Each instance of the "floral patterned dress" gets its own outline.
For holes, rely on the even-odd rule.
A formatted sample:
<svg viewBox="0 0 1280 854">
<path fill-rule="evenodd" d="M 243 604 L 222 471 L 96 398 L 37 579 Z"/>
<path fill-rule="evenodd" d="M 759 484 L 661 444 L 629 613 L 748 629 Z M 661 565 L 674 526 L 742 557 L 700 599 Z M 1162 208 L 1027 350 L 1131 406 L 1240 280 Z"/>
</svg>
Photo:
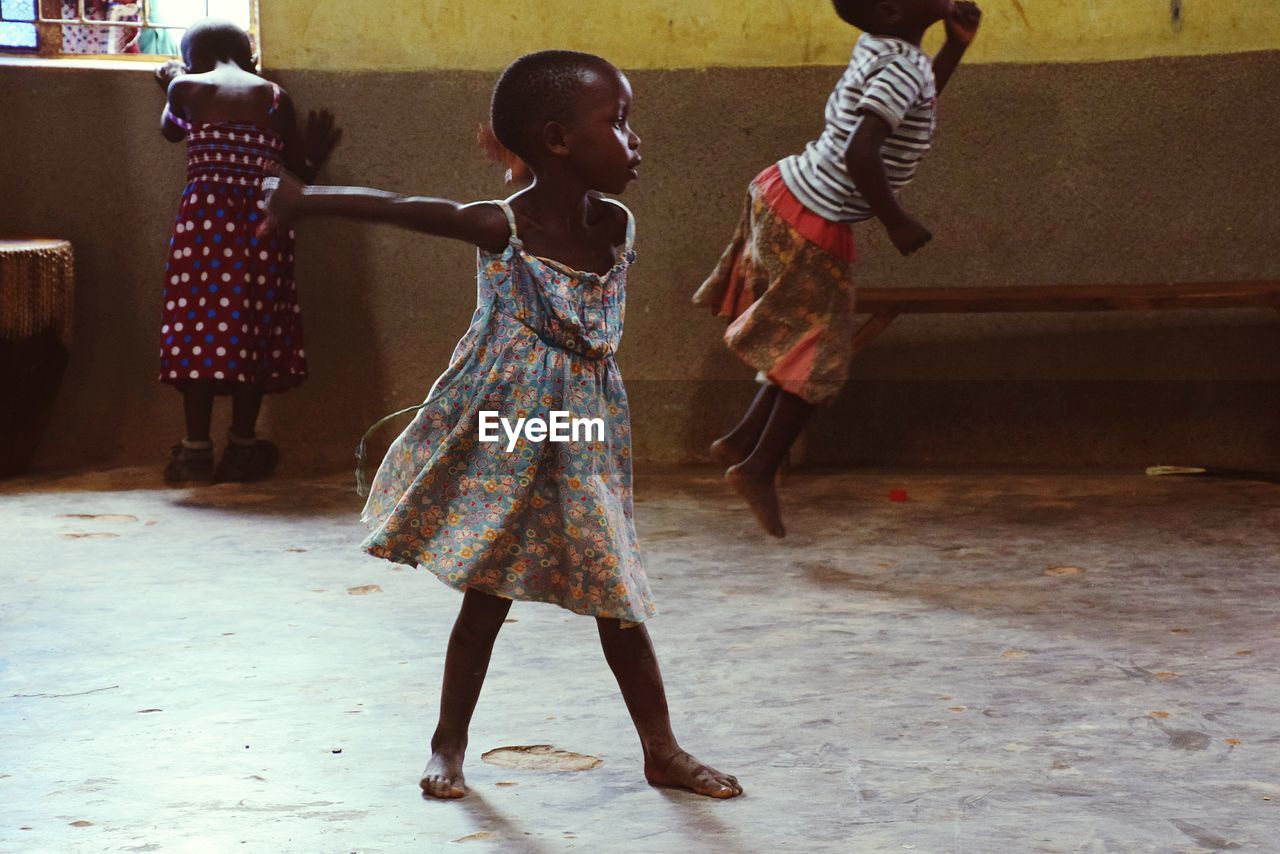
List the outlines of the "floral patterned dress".
<svg viewBox="0 0 1280 854">
<path fill-rule="evenodd" d="M 624 206 L 609 198 L 628 214 L 627 240 L 620 261 L 605 275 L 572 270 L 524 251 L 508 203 L 495 202 L 506 213 L 512 236 L 502 253 L 478 252 L 477 306 L 469 328 L 411 424 L 391 445 L 374 479 L 362 518 L 373 529 L 363 546 L 370 555 L 427 569 L 456 590 L 473 589 L 510 599 L 549 602 L 577 613 L 638 623 L 656 613 L 639 552 L 633 520 L 630 418 L 625 390 L 614 356 L 623 329 L 626 275 L 633 260 L 634 220 Z M 521 434 L 509 451 L 506 431 L 498 429 L 499 442 L 481 441 L 481 412 L 490 412 L 514 426 L 519 418 L 548 420 L 557 409 L 574 419 L 598 419 L 604 430 L 569 432 L 570 441 L 535 441 Z"/>
</svg>

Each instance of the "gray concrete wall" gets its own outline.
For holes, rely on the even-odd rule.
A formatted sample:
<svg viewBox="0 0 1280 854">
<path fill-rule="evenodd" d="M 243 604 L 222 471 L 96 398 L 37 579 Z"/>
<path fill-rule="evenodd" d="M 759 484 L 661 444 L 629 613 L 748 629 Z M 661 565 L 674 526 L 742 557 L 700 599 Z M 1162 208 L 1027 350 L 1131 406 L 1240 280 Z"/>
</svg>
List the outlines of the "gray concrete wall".
<svg viewBox="0 0 1280 854">
<path fill-rule="evenodd" d="M 962 69 L 943 99 L 936 148 L 903 198 L 935 232 L 935 242 L 911 259 L 900 259 L 874 225 L 861 228 L 859 280 L 866 285 L 1074 284 L 1280 278 L 1275 238 L 1280 169 L 1273 101 L 1277 53 L 1101 64 L 980 66 Z M 901 319 L 858 361 L 847 393 L 816 419 L 806 446 L 807 459 L 821 464 L 1126 466 L 1175 461 L 1267 466 L 1280 457 L 1280 319 L 1271 310 L 1233 312 L 1083 315 L 979 315 Z M 78 299 L 71 367 L 37 464 L 43 467 L 158 462 L 182 432 L 179 396 L 156 383 L 159 298 L 165 241 L 182 182 L 184 155 L 157 134 L 162 94 L 143 72 L 0 67 L 0 232 L 68 237 L 78 250 Z M 632 398 L 638 461 L 700 461 L 707 441 L 730 424 L 754 391 L 749 373 L 719 345 L 720 322 L 691 309 L 688 298 L 719 255 L 739 216 L 745 184 L 760 167 L 798 148 L 820 128 L 822 106 L 838 68 L 635 72 L 635 125 L 645 141 L 643 176 L 626 195 L 641 225 L 621 362 Z M 359 434 L 383 412 L 421 400 L 465 327 L 473 304 L 474 256 L 467 247 L 389 229 L 325 221 L 300 228 L 298 265 L 312 377 L 301 389 L 268 401 L 262 429 L 283 442 L 288 470 L 344 466 Z M 347 135 L 324 179 L 474 200 L 504 193 L 498 175 L 471 142 L 485 114 L 492 74 L 287 72 L 278 77 L 301 106 L 333 108 Z"/>
</svg>

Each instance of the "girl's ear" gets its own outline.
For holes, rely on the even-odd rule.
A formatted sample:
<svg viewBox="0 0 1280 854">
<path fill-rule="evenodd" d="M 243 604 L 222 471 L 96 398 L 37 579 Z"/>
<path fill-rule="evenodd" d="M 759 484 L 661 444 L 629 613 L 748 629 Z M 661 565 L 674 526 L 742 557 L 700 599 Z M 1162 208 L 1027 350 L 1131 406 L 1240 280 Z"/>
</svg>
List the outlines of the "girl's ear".
<svg viewBox="0 0 1280 854">
<path fill-rule="evenodd" d="M 565 128 L 560 122 L 550 121 L 544 125 L 542 136 L 543 141 L 549 151 L 554 155 L 564 156 L 569 154 L 569 146 L 567 140 L 567 133 Z"/>
</svg>

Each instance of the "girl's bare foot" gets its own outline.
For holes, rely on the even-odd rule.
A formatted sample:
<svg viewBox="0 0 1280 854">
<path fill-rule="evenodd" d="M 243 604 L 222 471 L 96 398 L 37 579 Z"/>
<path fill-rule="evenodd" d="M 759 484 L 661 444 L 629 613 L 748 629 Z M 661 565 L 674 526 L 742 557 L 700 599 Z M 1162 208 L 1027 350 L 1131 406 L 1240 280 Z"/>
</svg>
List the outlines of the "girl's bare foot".
<svg viewBox="0 0 1280 854">
<path fill-rule="evenodd" d="M 726 436 L 713 441 L 710 446 L 710 452 L 713 460 L 726 466 L 731 466 L 740 463 L 749 456 L 751 448 L 743 449 L 733 443 L 730 436 Z"/>
<path fill-rule="evenodd" d="M 731 436 L 726 436 L 712 442 L 710 446 L 710 453 L 715 462 L 728 466 L 734 466 L 744 461 L 752 453 L 750 448 L 744 449 L 733 442 Z M 791 464 L 791 455 L 789 450 L 783 457 L 774 478 L 775 486 L 781 486 L 785 477 L 789 472 Z"/>
<path fill-rule="evenodd" d="M 701 763 L 686 751 L 679 750 L 664 759 L 647 756 L 645 762 L 645 777 L 653 785 L 682 788 L 704 796 L 722 799 L 732 798 L 743 794 L 743 789 L 736 778 Z"/>
<path fill-rule="evenodd" d="M 776 489 L 774 475 L 764 476 L 751 474 L 741 470 L 741 465 L 730 466 L 725 474 L 725 478 L 730 487 L 744 499 L 765 531 L 772 536 L 780 538 L 785 536 L 785 529 L 782 522 Z"/>
<path fill-rule="evenodd" d="M 463 797 L 468 793 L 462 769 L 464 755 L 462 751 L 450 751 L 441 749 L 434 752 L 422 773 L 419 785 L 425 795 L 442 799 L 454 799 Z"/>
</svg>

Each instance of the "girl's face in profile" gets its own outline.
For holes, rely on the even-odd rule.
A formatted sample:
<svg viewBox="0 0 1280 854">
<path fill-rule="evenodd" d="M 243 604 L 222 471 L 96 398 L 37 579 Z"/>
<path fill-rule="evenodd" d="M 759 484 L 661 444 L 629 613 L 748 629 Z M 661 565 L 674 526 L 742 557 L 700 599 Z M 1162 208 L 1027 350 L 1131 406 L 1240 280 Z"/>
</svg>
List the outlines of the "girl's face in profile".
<svg viewBox="0 0 1280 854">
<path fill-rule="evenodd" d="M 565 131 L 574 165 L 591 189 L 613 194 L 622 193 L 630 182 L 638 177 L 640 137 L 631 129 L 629 122 L 632 103 L 632 90 L 626 76 L 612 66 L 594 73 L 584 84 L 576 115 Z"/>
</svg>

